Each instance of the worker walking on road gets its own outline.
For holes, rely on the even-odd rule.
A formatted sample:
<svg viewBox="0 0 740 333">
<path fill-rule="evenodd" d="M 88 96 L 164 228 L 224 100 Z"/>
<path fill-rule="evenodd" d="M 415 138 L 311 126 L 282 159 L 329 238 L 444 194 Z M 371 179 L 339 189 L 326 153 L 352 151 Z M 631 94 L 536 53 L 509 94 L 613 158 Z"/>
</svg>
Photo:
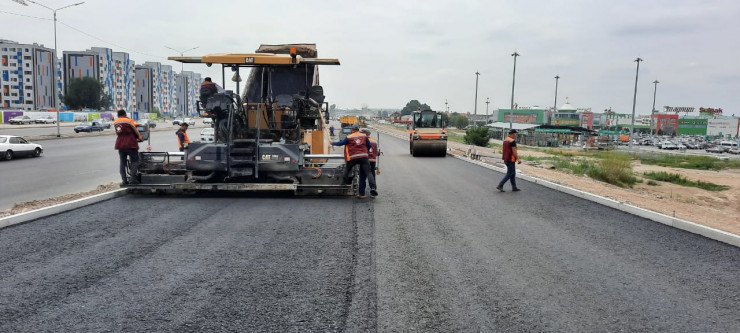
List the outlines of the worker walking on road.
<svg viewBox="0 0 740 333">
<path fill-rule="evenodd" d="M 187 122 L 183 122 L 180 127 L 180 128 L 176 133 L 178 139 L 179 147 L 179 151 L 183 152 L 184 150 L 188 148 L 189 142 L 190 142 L 186 132 L 189 126 Z"/>
<path fill-rule="evenodd" d="M 335 128 L 332 124 L 329 129 L 330 131 L 330 136 L 334 137 L 332 136 L 336 135 L 334 134 Z"/>
<path fill-rule="evenodd" d="M 511 129 L 508 136 L 505 139 L 503 143 L 503 160 L 506 166 L 507 172 L 505 176 L 501 181 L 496 188 L 501 192 L 505 192 L 503 187 L 507 181 L 511 180 L 512 191 L 521 191 L 516 185 L 515 177 L 516 169 L 516 163 L 521 164 L 521 160 L 519 158 L 516 143 L 517 132 L 515 129 Z"/>
<path fill-rule="evenodd" d="M 114 127 L 117 136 L 114 149 L 118 150 L 119 158 L 119 170 L 122 180 L 121 185 L 138 184 L 139 147 L 138 142 L 143 141 L 143 138 L 137 129 L 137 125 L 132 119 L 128 118 L 125 110 L 119 110 L 117 113 L 118 117 L 114 122 Z M 126 171 L 127 165 L 129 166 L 129 172 Z"/>
<path fill-rule="evenodd" d="M 345 146 L 345 152 L 344 152 L 346 163 L 345 169 L 343 177 L 346 184 L 350 183 L 349 179 L 349 175 L 352 169 L 359 164 L 360 177 L 359 178 L 359 193 L 358 198 L 365 199 L 366 183 L 366 179 L 370 184 L 370 195 L 372 199 L 378 194 L 374 175 L 370 173 L 369 154 L 372 148 L 372 146 L 366 135 L 360 132 L 358 124 L 353 124 L 351 128 L 352 133 L 342 140 L 330 143 L 335 146 Z"/>
</svg>

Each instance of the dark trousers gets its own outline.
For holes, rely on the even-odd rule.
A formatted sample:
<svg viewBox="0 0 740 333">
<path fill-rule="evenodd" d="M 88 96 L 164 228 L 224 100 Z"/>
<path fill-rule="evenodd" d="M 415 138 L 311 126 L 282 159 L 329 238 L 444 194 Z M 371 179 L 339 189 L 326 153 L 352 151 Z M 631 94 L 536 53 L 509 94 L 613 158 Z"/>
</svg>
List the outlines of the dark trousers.
<svg viewBox="0 0 740 333">
<path fill-rule="evenodd" d="M 123 181 L 127 181 L 130 179 L 134 179 L 138 173 L 139 161 L 139 156 L 138 149 L 118 149 L 120 163 L 119 164 L 119 170 L 121 177 Z M 127 160 L 130 161 L 129 168 L 129 173 L 127 176 L 126 168 L 128 163 Z"/>
<path fill-rule="evenodd" d="M 505 163 L 507 170 L 505 177 L 503 178 L 499 184 L 499 187 L 503 187 L 507 181 L 511 180 L 512 189 L 513 189 L 517 188 L 515 179 L 516 169 L 515 171 L 516 162 L 512 162 L 507 161 L 503 162 Z"/>
<path fill-rule="evenodd" d="M 376 162 L 370 162 L 370 172 L 374 177 L 376 174 Z"/>
<path fill-rule="evenodd" d="M 368 158 L 361 158 L 348 161 L 345 168 L 344 175 L 345 183 L 350 183 L 349 175 L 351 171 L 355 165 L 359 165 L 359 195 L 365 195 L 367 184 L 365 184 L 369 181 L 371 190 L 377 190 L 374 174 L 370 173 L 370 164 Z"/>
</svg>

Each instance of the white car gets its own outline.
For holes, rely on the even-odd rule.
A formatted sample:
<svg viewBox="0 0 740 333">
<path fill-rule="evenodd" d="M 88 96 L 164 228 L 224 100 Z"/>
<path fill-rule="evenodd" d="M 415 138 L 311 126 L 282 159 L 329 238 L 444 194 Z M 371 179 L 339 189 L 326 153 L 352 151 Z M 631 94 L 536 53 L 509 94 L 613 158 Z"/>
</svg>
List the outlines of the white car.
<svg viewBox="0 0 740 333">
<path fill-rule="evenodd" d="M 195 120 L 192 118 L 184 118 L 183 122 L 187 123 L 188 125 L 193 126 L 195 125 Z"/>
<path fill-rule="evenodd" d="M 215 140 L 215 132 L 213 128 L 204 128 L 200 133 L 200 141 L 203 142 L 214 142 Z"/>
<path fill-rule="evenodd" d="M 0 157 L 5 160 L 10 160 L 18 156 L 29 156 L 38 157 L 43 153 L 43 149 L 41 145 L 28 142 L 22 137 L 10 135 L 0 135 Z"/>
<path fill-rule="evenodd" d="M 9 123 L 14 125 L 21 124 L 31 124 L 35 121 L 28 116 L 17 116 L 15 117 L 10 119 L 9 122 Z"/>
<path fill-rule="evenodd" d="M 204 117 L 202 120 L 203 124 L 213 124 L 213 119 L 209 117 Z"/>
<path fill-rule="evenodd" d="M 40 124 L 55 124 L 56 122 L 56 118 L 51 116 L 49 116 L 43 117 L 43 116 L 34 120 L 35 123 Z"/>
<path fill-rule="evenodd" d="M 665 141 L 663 142 L 662 142 L 659 148 L 661 149 L 670 150 L 674 150 L 679 149 L 677 145 L 669 141 Z"/>
</svg>

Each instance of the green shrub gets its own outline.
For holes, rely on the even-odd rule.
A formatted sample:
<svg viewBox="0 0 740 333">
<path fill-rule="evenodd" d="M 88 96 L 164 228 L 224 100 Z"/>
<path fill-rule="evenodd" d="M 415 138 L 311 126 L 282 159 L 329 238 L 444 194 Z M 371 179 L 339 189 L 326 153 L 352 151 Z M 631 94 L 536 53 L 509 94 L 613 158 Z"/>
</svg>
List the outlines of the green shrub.
<svg viewBox="0 0 740 333">
<path fill-rule="evenodd" d="M 483 147 L 487 147 L 490 136 L 489 132 L 488 127 L 480 126 L 474 126 L 468 128 L 465 135 L 464 140 L 466 144 L 471 144 Z"/>
<path fill-rule="evenodd" d="M 688 169 L 711 170 L 736 169 L 740 167 L 740 160 L 720 160 L 715 157 L 707 156 L 698 156 L 671 154 L 641 154 L 637 156 L 643 164 L 664 166 L 665 167 L 672 167 Z"/>
<path fill-rule="evenodd" d="M 647 183 L 647 185 L 653 186 L 657 186 L 658 184 L 657 182 L 653 180 L 649 180 Z"/>
<path fill-rule="evenodd" d="M 631 187 L 636 182 L 636 178 L 632 175 L 631 158 L 629 155 L 625 154 L 611 152 L 603 155 L 603 158 L 600 160 L 598 165 L 586 172 L 591 178 L 622 187 Z"/>
</svg>

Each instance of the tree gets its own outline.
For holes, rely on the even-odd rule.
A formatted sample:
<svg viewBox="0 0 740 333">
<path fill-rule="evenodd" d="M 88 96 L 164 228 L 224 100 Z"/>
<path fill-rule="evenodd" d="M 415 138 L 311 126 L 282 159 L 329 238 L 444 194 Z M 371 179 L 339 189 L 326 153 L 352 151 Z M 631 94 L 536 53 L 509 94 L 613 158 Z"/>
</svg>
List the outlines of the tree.
<svg viewBox="0 0 740 333">
<path fill-rule="evenodd" d="M 465 143 L 483 147 L 487 147 L 490 136 L 488 127 L 482 126 L 475 126 L 467 129 L 464 138 Z"/>
<path fill-rule="evenodd" d="M 402 116 L 403 115 L 408 115 L 415 111 L 420 110 L 418 109 L 425 110 L 431 110 L 431 107 L 426 104 L 422 104 L 417 100 L 410 100 L 406 105 L 401 111 Z"/>
<path fill-rule="evenodd" d="M 71 109 L 80 109 L 84 107 L 98 109 L 112 106 L 112 101 L 111 97 L 103 92 L 103 85 L 96 79 L 92 77 L 73 78 L 67 87 L 67 93 L 64 97 L 64 103 Z"/>
<path fill-rule="evenodd" d="M 462 129 L 468 126 L 469 122 L 467 118 L 457 113 L 453 113 L 450 117 L 449 119 L 449 123 L 450 125 L 459 129 Z"/>
</svg>

